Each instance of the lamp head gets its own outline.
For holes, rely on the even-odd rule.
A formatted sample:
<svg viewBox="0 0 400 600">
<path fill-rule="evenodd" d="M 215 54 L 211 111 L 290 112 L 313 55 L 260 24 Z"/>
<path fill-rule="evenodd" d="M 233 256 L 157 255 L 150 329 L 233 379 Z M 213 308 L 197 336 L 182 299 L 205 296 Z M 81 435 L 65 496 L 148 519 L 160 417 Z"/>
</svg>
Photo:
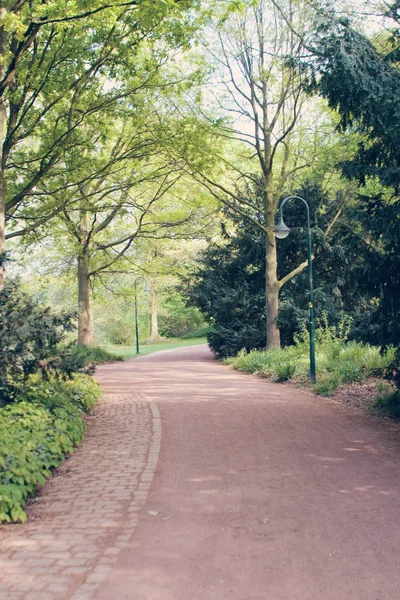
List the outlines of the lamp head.
<svg viewBox="0 0 400 600">
<path fill-rule="evenodd" d="M 283 216 L 281 215 L 278 223 L 275 227 L 273 231 L 274 234 L 276 238 L 280 239 L 284 239 L 285 238 L 289 235 L 290 231 L 290 230 L 286 225 L 283 220 Z"/>
</svg>

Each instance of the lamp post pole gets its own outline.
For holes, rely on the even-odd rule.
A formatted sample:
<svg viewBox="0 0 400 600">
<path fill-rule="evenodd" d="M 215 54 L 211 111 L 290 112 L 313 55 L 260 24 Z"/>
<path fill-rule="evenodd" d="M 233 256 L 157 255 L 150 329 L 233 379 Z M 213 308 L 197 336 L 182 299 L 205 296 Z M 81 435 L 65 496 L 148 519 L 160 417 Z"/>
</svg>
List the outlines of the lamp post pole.
<svg viewBox="0 0 400 600">
<path fill-rule="evenodd" d="M 139 280 L 143 280 L 145 284 L 145 288 L 147 288 L 147 281 L 145 277 L 144 276 L 140 276 L 135 279 L 134 283 L 135 299 L 135 326 L 136 348 L 136 354 L 139 354 L 139 337 L 138 316 L 138 309 L 137 288 L 137 283 Z"/>
<path fill-rule="evenodd" d="M 290 230 L 283 221 L 283 208 L 287 201 L 296 199 L 302 201 L 306 208 L 307 222 L 307 247 L 308 269 L 309 303 L 309 326 L 310 348 L 310 376 L 312 383 L 316 383 L 316 372 L 315 349 L 315 329 L 314 316 L 313 293 L 312 260 L 312 244 L 311 235 L 310 212 L 308 203 L 302 198 L 298 196 L 289 196 L 283 200 L 280 206 L 280 212 L 279 221 L 274 230 L 275 236 L 279 239 L 283 239 L 289 235 Z"/>
</svg>

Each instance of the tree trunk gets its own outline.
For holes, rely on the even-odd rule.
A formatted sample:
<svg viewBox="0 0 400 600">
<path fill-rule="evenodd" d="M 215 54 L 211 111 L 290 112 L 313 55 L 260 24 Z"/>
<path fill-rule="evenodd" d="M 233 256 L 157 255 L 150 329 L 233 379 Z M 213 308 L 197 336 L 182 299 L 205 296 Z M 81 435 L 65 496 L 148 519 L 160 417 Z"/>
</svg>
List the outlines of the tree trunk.
<svg viewBox="0 0 400 600">
<path fill-rule="evenodd" d="M 278 326 L 278 315 L 279 309 L 278 305 L 279 287 L 277 276 L 277 262 L 276 239 L 273 231 L 275 227 L 275 214 L 277 206 L 273 191 L 273 164 L 271 148 L 271 134 L 269 131 L 265 136 L 264 159 L 268 169 L 264 173 L 264 181 L 265 185 L 264 198 L 265 238 L 265 284 L 266 320 L 266 348 L 280 348 L 280 334 Z M 267 123 L 266 114 L 266 107 L 264 107 L 265 128 Z"/>
<path fill-rule="evenodd" d="M 276 239 L 273 231 L 275 227 L 275 220 L 276 204 L 273 193 L 273 180 L 271 156 L 270 135 L 266 139 L 266 162 L 269 166 L 268 172 L 265 176 L 265 203 L 264 207 L 265 223 L 266 230 L 265 235 L 265 276 L 266 322 L 266 348 L 280 348 L 280 334 L 278 326 L 278 315 L 279 309 L 278 305 L 279 287 L 277 276 L 277 260 Z"/>
<path fill-rule="evenodd" d="M 92 342 L 92 325 L 90 301 L 89 255 L 88 252 L 88 213 L 83 209 L 81 212 L 79 228 L 80 250 L 80 254 L 78 258 L 78 344 L 85 345 L 90 345 Z"/>
<path fill-rule="evenodd" d="M 149 341 L 155 341 L 160 339 L 158 328 L 158 322 L 157 299 L 157 293 L 155 287 L 150 283 L 150 334 Z"/>
<path fill-rule="evenodd" d="M 7 121 L 7 110 L 4 97 L 0 98 L 0 290 L 4 289 L 5 281 L 4 256 L 5 250 L 5 212 L 6 190 L 5 168 L 3 156 L 3 146 L 6 133 Z M 2 80 L 5 74 L 5 65 L 7 45 L 7 34 L 3 28 L 0 28 L 0 80 Z M 0 7 L 0 19 L 4 19 L 6 15 L 6 8 Z"/>
<path fill-rule="evenodd" d="M 0 170 L 0 291 L 4 289 L 5 281 L 4 256 L 5 250 L 5 205 L 6 187 L 6 183 L 3 170 Z"/>
<path fill-rule="evenodd" d="M 265 256 L 266 264 L 265 268 L 266 282 L 265 297 L 266 295 L 266 326 L 267 348 L 280 348 L 280 332 L 278 326 L 278 307 L 279 287 L 277 277 L 277 259 L 275 237 L 271 229 L 265 236 L 266 250 Z"/>
<path fill-rule="evenodd" d="M 92 341 L 92 330 L 90 300 L 90 294 L 89 279 L 88 275 L 89 271 L 89 260 L 86 253 L 78 258 L 78 328 L 78 344 L 85 345 L 90 345 Z"/>
</svg>

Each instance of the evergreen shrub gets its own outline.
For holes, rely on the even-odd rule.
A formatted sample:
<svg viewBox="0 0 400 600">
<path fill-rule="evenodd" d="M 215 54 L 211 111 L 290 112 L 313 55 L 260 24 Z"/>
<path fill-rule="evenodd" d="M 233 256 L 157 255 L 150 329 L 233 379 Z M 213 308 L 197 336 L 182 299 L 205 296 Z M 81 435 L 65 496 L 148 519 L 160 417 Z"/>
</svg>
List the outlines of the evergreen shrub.
<svg viewBox="0 0 400 600">
<path fill-rule="evenodd" d="M 22 390 L 26 393 L 28 381 L 32 375 L 36 375 L 36 386 L 41 380 L 64 379 L 71 377 L 74 372 L 93 373 L 97 364 L 122 359 L 96 346 L 87 347 L 74 344 L 62 345 L 67 333 L 75 329 L 74 315 L 69 313 L 54 313 L 50 308 L 41 306 L 32 298 L 20 290 L 17 285 L 8 281 L 6 288 L 0 292 L 0 406 L 12 402 L 20 395 Z"/>
<path fill-rule="evenodd" d="M 8 282 L 6 286 L 0 293 L 0 405 L 13 401 L 18 390 L 29 375 L 36 373 L 46 377 L 59 371 L 62 359 L 60 355 L 59 346 L 67 333 L 75 328 L 73 321 L 74 315 L 67 313 L 54 313 L 47 307 L 42 307 L 33 299 L 18 289 L 17 285 Z"/>
</svg>

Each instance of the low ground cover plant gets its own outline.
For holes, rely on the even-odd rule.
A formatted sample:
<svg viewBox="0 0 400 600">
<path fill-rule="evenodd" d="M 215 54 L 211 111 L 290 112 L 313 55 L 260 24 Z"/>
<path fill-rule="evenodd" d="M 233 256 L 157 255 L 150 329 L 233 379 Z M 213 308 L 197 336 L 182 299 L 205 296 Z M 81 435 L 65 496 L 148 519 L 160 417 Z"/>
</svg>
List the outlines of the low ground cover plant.
<svg viewBox="0 0 400 600">
<path fill-rule="evenodd" d="M 52 472 L 82 439 L 86 427 L 84 417 L 91 409 L 100 396 L 100 387 L 91 377 L 84 373 L 93 364 L 117 358 L 101 350 L 62 345 L 67 333 L 73 329 L 73 316 L 65 313 L 55 314 L 48 308 L 41 306 L 30 297 L 19 290 L 17 285 L 8 283 L 6 289 L 0 292 L 0 522 L 23 521 L 27 518 L 24 509 L 27 498 L 34 493 L 38 485 L 43 485 Z"/>
<path fill-rule="evenodd" d="M 67 381 L 52 379 L 48 381 L 39 380 L 35 375 L 28 380 L 24 393 L 21 389 L 15 401 L 0 409 L 0 522 L 21 521 L 26 519 L 24 508 L 28 496 L 34 494 L 38 485 L 43 485 L 50 475 L 53 468 L 57 467 L 82 439 L 86 426 L 83 417 L 89 411 L 100 396 L 100 386 L 88 375 L 79 374 Z"/>
<path fill-rule="evenodd" d="M 347 340 L 349 325 L 345 320 L 337 327 L 330 327 L 324 318 L 316 331 L 316 346 L 317 384 L 313 387 L 316 393 L 327 396 L 333 394 L 337 388 L 344 384 L 364 381 L 372 376 L 385 377 L 395 360 L 395 352 L 391 347 L 382 353 L 379 348 L 363 343 Z M 257 374 L 277 382 L 290 381 L 302 383 L 307 383 L 309 379 L 309 351 L 308 334 L 306 331 L 295 338 L 295 344 L 281 349 L 272 349 L 265 351 L 256 350 L 248 352 L 242 350 L 236 357 L 225 360 L 236 369 Z"/>
</svg>

